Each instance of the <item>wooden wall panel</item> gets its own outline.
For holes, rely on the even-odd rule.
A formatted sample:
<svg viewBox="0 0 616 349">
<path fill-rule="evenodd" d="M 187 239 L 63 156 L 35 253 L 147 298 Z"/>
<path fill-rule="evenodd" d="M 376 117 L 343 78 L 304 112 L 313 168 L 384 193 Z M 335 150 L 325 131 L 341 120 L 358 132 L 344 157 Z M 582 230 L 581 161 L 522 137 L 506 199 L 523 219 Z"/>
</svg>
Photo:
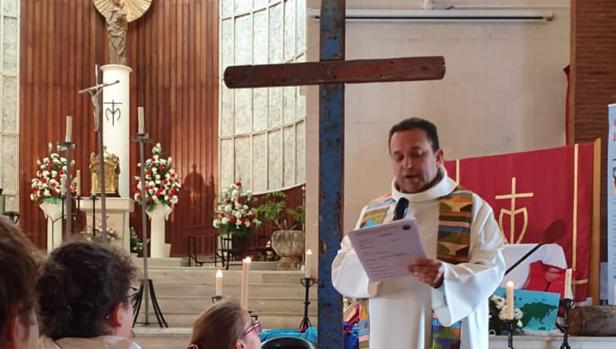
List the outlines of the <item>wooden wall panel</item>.
<svg viewBox="0 0 616 349">
<path fill-rule="evenodd" d="M 128 63 L 133 69 L 131 76 L 131 115 L 136 115 L 138 105 L 145 106 L 146 129 L 153 141 L 162 143 L 164 153 L 173 157 L 176 170 L 182 179 L 183 186 L 179 203 L 167 224 L 167 241 L 173 244 L 172 254 L 179 255 L 184 254 L 187 234 L 213 234 L 212 222 L 218 170 L 217 159 L 218 111 L 218 0 L 167 0 L 152 2 L 152 6 L 143 17 L 129 25 L 127 55 Z M 75 116 L 76 168 L 82 170 L 82 188 L 89 193 L 90 181 L 87 167 L 90 153 L 95 150 L 92 110 L 89 98 L 77 94 L 77 90 L 94 84 L 94 65 L 107 63 L 108 53 L 104 18 L 95 10 L 90 0 L 23 0 L 21 6 L 20 148 L 20 178 L 22 225 L 29 236 L 41 247 L 46 245 L 46 226 L 41 212 L 37 205 L 29 200 L 29 182 L 35 171 L 36 159 L 45 155 L 47 142 L 61 140 L 64 133 L 64 117 L 69 114 Z M 137 146 L 133 144 L 130 150 L 131 178 L 136 174 Z M 140 231 L 140 217 L 138 209 L 131 217 L 131 224 Z M 131 134 L 137 130 L 136 117 L 131 117 Z"/>
<path fill-rule="evenodd" d="M 585 142 L 592 141 L 596 138 L 602 138 L 601 193 L 601 253 L 603 262 L 607 260 L 607 200 L 605 187 L 607 153 L 608 117 L 608 104 L 616 103 L 616 66 L 614 62 L 614 52 L 616 48 L 616 24 L 609 15 L 616 10 L 616 2 L 605 0 L 576 0 L 571 2 L 571 94 L 570 109 L 573 113 L 572 132 L 575 142 Z"/>
</svg>

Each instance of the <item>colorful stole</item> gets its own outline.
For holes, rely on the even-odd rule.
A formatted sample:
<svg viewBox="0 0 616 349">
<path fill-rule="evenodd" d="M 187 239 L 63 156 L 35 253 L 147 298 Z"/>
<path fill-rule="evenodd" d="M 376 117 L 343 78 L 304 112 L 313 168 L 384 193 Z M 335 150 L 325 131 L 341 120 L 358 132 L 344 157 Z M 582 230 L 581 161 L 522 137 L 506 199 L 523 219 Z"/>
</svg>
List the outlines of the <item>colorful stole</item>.
<svg viewBox="0 0 616 349">
<path fill-rule="evenodd" d="M 470 231 L 472 220 L 472 193 L 458 186 L 452 193 L 439 199 L 439 219 L 437 249 L 437 259 L 452 264 L 467 262 L 468 258 L 470 242 Z M 433 314 L 431 330 L 431 349 L 460 349 L 461 335 L 461 321 L 456 323 L 449 327 L 442 326 Z M 360 220 L 360 228 L 382 224 L 390 208 L 395 202 L 389 194 L 378 199 L 373 203 L 367 206 Z M 368 348 L 369 336 L 369 324 L 368 301 L 366 300 L 360 303 L 361 313 L 359 327 L 359 348 Z"/>
</svg>

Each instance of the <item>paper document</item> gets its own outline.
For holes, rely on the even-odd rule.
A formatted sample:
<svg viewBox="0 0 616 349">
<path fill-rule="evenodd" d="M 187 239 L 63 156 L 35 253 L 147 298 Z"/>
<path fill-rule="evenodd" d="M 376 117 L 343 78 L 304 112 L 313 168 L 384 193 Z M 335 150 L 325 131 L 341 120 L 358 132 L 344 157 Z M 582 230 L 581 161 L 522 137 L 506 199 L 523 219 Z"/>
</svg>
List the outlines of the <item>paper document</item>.
<svg viewBox="0 0 616 349">
<path fill-rule="evenodd" d="M 381 281 L 388 278 L 404 276 L 409 274 L 407 267 L 413 259 L 418 258 L 425 257 L 423 245 L 419 236 L 419 232 L 415 220 L 409 219 L 405 219 L 386 224 L 355 230 L 348 233 L 349 238 L 356 253 L 371 282 L 372 281 Z"/>
</svg>

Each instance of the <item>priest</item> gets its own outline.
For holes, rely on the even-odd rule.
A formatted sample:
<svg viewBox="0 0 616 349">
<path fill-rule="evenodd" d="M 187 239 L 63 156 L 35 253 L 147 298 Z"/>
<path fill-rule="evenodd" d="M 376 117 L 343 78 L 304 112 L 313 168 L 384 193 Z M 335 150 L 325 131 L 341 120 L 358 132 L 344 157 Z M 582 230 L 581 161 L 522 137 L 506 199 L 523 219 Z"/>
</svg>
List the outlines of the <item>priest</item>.
<svg viewBox="0 0 616 349">
<path fill-rule="evenodd" d="M 488 298 L 499 285 L 506 269 L 502 251 L 504 242 L 490 206 L 477 195 L 460 187 L 448 177 L 443 164 L 443 151 L 439 145 L 436 126 L 429 121 L 418 118 L 409 118 L 393 126 L 389 133 L 389 153 L 395 177 L 392 182 L 391 192 L 363 207 L 356 229 L 387 223 L 400 218 L 411 218 L 416 220 L 426 256 L 409 262 L 408 275 L 377 282 L 371 281 L 362 267 L 348 237 L 344 238 L 332 266 L 332 283 L 342 295 L 356 299 L 368 299 L 369 327 L 369 345 L 372 349 L 395 348 L 403 349 L 488 348 L 488 325 L 489 313 Z"/>
</svg>

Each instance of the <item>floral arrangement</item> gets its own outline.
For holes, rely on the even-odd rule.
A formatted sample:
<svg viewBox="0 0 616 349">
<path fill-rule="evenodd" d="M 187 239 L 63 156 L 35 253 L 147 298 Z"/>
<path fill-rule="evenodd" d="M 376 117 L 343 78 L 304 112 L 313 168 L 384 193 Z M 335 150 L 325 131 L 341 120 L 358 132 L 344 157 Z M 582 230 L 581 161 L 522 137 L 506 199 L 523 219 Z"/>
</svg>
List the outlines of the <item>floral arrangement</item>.
<svg viewBox="0 0 616 349">
<path fill-rule="evenodd" d="M 102 233 L 102 229 L 100 225 L 94 226 L 94 231 L 93 233 L 90 226 L 85 228 L 87 229 L 81 232 L 86 241 L 92 241 L 100 243 L 104 243 Z M 106 232 L 107 230 L 107 241 L 109 242 L 121 240 L 120 239 L 119 233 L 115 230 L 107 226 Z"/>
<path fill-rule="evenodd" d="M 130 249 L 131 253 L 135 253 L 139 254 L 143 252 L 143 244 L 139 238 L 134 228 L 135 227 L 130 227 Z"/>
<path fill-rule="evenodd" d="M 67 168 L 67 160 L 56 152 L 53 151 L 53 146 L 49 142 L 48 147 L 49 154 L 41 160 L 37 160 L 37 169 L 35 177 L 31 179 L 31 188 L 30 199 L 39 203 L 44 202 L 56 203 L 60 201 L 64 193 L 64 187 L 67 176 L 66 174 Z M 71 185 L 71 192 L 75 192 L 76 188 Z M 74 161 L 70 164 L 74 166 Z"/>
<path fill-rule="evenodd" d="M 214 227 L 218 229 L 224 234 L 232 234 L 244 238 L 248 237 L 252 229 L 261 225 L 261 221 L 256 216 L 255 212 L 251 206 L 252 202 L 252 193 L 244 190 L 240 181 L 239 181 L 222 190 L 221 199 L 217 206 L 215 213 L 216 217 L 213 222 Z"/>
<path fill-rule="evenodd" d="M 506 325 L 507 317 L 506 318 L 507 308 L 507 303 L 505 298 L 497 295 L 492 295 L 489 299 L 489 329 L 491 334 L 501 335 L 502 334 L 508 333 L 508 329 Z M 523 316 L 523 312 L 518 308 L 514 308 L 514 326 L 515 324 L 514 332 L 522 332 L 523 322 L 522 320 Z"/>
<path fill-rule="evenodd" d="M 171 156 L 165 159 L 162 155 L 162 149 L 159 142 L 152 149 L 152 156 L 145 161 L 144 173 L 145 187 L 146 210 L 151 211 L 155 209 L 157 205 L 166 205 L 172 208 L 178 201 L 178 196 L 181 184 L 175 171 L 171 166 L 172 160 Z M 136 175 L 136 191 L 134 195 L 134 200 L 141 203 L 141 178 Z M 140 168 L 141 163 L 137 164 Z"/>
</svg>

